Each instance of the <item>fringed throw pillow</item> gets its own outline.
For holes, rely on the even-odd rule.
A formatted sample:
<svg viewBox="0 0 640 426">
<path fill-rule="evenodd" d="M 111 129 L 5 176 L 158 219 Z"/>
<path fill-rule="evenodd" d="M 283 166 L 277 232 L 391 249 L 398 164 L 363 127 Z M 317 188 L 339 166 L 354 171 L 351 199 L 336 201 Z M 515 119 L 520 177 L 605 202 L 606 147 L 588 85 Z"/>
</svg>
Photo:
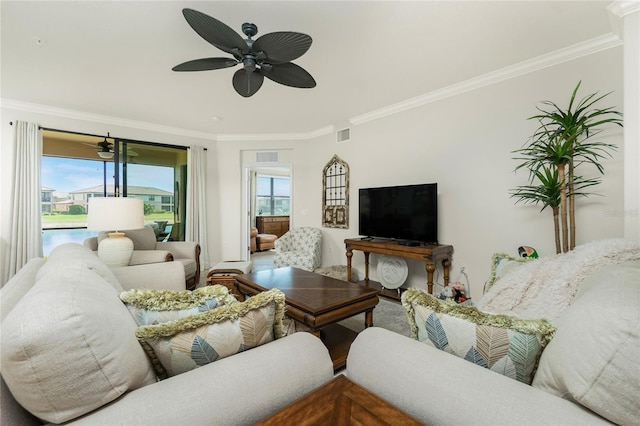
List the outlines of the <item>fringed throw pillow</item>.
<svg viewBox="0 0 640 426">
<path fill-rule="evenodd" d="M 545 319 L 535 320 L 523 320 L 508 316 L 483 313 L 474 307 L 459 305 L 452 301 L 443 301 L 422 291 L 410 289 L 402 294 L 402 303 L 406 310 L 414 339 L 467 360 L 475 364 L 527 384 L 531 383 L 542 351 L 555 333 L 555 327 Z"/>
<path fill-rule="evenodd" d="M 140 326 L 136 331 L 136 336 L 147 353 L 161 379 L 185 372 L 240 352 L 262 345 L 284 336 L 283 320 L 285 305 L 285 296 L 279 289 L 273 289 L 254 296 L 245 301 L 219 307 L 199 314 L 160 324 Z"/>
<path fill-rule="evenodd" d="M 214 285 L 200 288 L 193 291 L 186 290 L 182 291 L 147 289 L 134 289 L 120 293 L 120 298 L 123 302 L 139 326 L 157 324 L 175 320 L 210 310 L 222 306 L 237 302 L 234 296 L 230 295 L 226 286 Z"/>
<path fill-rule="evenodd" d="M 525 257 L 514 257 L 504 253 L 495 253 L 492 255 L 491 266 L 491 272 L 489 280 L 486 282 L 484 290 L 485 293 L 502 277 L 511 271 L 516 269 L 525 263 L 536 259 L 535 258 Z"/>
</svg>

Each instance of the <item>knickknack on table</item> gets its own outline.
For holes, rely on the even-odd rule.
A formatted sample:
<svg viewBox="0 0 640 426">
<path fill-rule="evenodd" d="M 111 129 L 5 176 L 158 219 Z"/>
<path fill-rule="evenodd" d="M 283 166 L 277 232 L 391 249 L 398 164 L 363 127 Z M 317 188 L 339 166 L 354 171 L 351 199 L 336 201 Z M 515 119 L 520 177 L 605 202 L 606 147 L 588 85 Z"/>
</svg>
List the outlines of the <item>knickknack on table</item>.
<svg viewBox="0 0 640 426">
<path fill-rule="evenodd" d="M 323 210 L 322 215 L 323 219 L 322 226 L 327 227 L 349 229 L 349 213 L 348 215 L 349 195 L 349 165 L 341 159 L 335 154 L 323 169 Z"/>
</svg>

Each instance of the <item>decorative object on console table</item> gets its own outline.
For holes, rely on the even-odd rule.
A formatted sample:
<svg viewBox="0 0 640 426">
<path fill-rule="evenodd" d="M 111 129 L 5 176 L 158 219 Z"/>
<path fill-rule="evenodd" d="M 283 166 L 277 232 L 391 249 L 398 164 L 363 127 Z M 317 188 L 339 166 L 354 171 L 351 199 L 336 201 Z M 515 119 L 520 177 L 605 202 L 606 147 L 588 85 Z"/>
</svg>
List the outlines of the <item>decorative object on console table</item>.
<svg viewBox="0 0 640 426">
<path fill-rule="evenodd" d="M 443 274 L 444 286 L 449 285 L 449 274 L 453 248 L 451 245 L 439 245 L 422 244 L 415 246 L 403 245 L 394 240 L 370 238 L 345 239 L 347 262 L 347 280 L 351 281 L 351 273 L 353 250 L 358 250 L 364 252 L 365 262 L 365 285 L 370 286 L 379 286 L 379 283 L 369 280 L 369 257 L 370 253 L 382 254 L 404 258 L 415 259 L 424 261 L 427 274 L 427 284 L 428 292 L 433 294 L 433 278 L 437 263 L 440 262 L 443 267 Z M 400 295 L 393 292 L 381 290 L 380 295 L 398 300 L 400 299 Z"/>
<path fill-rule="evenodd" d="M 383 289 L 397 290 L 399 295 L 400 293 L 399 289 L 404 283 L 408 275 L 408 269 L 406 261 L 402 258 L 383 255 L 378 257 L 377 275 Z"/>
<path fill-rule="evenodd" d="M 89 199 L 88 209 L 87 229 L 99 231 L 114 231 L 109 233 L 109 237 L 100 242 L 98 248 L 98 256 L 106 265 L 112 267 L 129 266 L 133 252 L 133 242 L 118 230 L 131 229 L 139 229 L 144 227 L 144 208 L 142 199 L 122 197 L 99 197 Z"/>
</svg>

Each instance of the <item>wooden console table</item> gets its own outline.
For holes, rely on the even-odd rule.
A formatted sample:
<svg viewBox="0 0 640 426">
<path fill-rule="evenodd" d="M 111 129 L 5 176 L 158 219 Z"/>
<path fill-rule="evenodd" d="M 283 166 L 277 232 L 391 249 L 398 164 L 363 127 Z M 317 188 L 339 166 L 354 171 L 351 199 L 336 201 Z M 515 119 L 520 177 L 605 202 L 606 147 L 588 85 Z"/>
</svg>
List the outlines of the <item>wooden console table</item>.
<svg viewBox="0 0 640 426">
<path fill-rule="evenodd" d="M 433 277 L 437 262 L 441 262 L 443 266 L 443 277 L 445 286 L 449 285 L 449 274 L 453 247 L 449 245 L 423 245 L 415 246 L 401 245 L 396 240 L 378 239 L 345 239 L 347 262 L 347 280 L 351 281 L 351 271 L 353 251 L 358 250 L 364 252 L 365 260 L 365 281 L 369 284 L 369 254 L 374 253 L 420 260 L 424 261 L 427 274 L 427 285 L 429 294 L 433 294 Z"/>
</svg>

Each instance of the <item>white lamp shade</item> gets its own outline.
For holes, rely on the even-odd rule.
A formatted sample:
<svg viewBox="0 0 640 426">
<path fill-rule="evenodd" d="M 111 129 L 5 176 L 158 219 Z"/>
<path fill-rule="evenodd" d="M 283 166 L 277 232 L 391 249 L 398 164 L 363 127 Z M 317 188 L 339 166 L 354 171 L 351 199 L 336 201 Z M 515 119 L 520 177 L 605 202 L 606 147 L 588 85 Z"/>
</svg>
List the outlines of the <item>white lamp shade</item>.
<svg viewBox="0 0 640 426">
<path fill-rule="evenodd" d="M 88 210 L 87 229 L 99 231 L 113 231 L 139 229 L 144 227 L 144 207 L 142 199 L 123 197 L 98 197 L 89 199 Z"/>
</svg>

